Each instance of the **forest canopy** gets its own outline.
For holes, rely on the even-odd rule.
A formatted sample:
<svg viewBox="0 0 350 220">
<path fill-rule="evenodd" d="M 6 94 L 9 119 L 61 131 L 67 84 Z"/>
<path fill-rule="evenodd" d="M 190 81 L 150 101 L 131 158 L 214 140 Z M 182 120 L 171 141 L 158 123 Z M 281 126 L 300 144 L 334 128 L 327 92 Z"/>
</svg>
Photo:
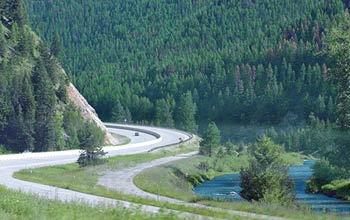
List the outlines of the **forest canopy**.
<svg viewBox="0 0 350 220">
<path fill-rule="evenodd" d="M 85 122 L 79 111 L 70 101 L 67 94 L 67 86 L 69 81 L 57 58 L 53 55 L 58 52 L 56 47 L 50 47 L 35 34 L 27 24 L 27 17 L 23 1 L 21 0 L 0 0 L 0 154 L 13 152 L 36 151 L 51 151 L 67 149 L 78 148 L 84 143 L 85 136 L 82 135 Z"/>
<path fill-rule="evenodd" d="M 290 112 L 306 120 L 312 111 L 319 119 L 335 121 L 336 87 L 330 82 L 329 71 L 330 62 L 321 52 L 324 45 L 324 37 L 330 28 L 338 23 L 348 5 L 348 1 L 326 0 L 296 1 L 292 0 L 235 1 L 227 0 L 165 1 L 147 0 L 136 1 L 128 0 L 104 1 L 84 0 L 64 0 L 56 1 L 34 0 L 25 0 L 32 27 L 50 42 L 58 35 L 61 39 L 64 53 L 62 57 L 73 81 L 92 104 L 104 120 L 115 118 L 127 118 L 136 122 L 146 121 L 162 125 L 183 125 L 178 106 L 185 94 L 191 95 L 190 108 L 197 122 L 206 121 L 237 123 L 278 123 Z M 118 109 L 126 114 L 119 117 L 112 109 Z"/>
</svg>

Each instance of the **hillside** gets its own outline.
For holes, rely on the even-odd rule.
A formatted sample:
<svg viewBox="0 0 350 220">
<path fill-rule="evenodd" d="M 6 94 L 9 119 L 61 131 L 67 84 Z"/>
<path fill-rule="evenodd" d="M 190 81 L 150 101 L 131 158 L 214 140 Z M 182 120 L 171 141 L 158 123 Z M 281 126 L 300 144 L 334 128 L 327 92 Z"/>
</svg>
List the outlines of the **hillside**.
<svg viewBox="0 0 350 220">
<path fill-rule="evenodd" d="M 55 56 L 56 47 L 49 48 L 30 28 L 27 24 L 26 14 L 21 0 L 0 1 L 0 16 L 1 20 L 0 27 L 0 146 L 0 152 L 46 151 L 50 151 L 77 148 L 84 142 L 84 126 L 95 126 L 98 131 L 97 122 L 101 129 L 106 130 L 94 111 L 69 81 L 58 60 Z M 116 143 L 107 132 L 105 140 L 108 143 Z M 84 105 L 76 105 L 77 102 L 84 102 Z"/>
<path fill-rule="evenodd" d="M 52 40 L 55 35 L 59 35 L 64 46 L 64 56 L 65 66 L 72 77 L 73 81 L 104 119 L 118 121 L 122 119 L 153 122 L 159 125 L 172 126 L 174 121 L 177 127 L 184 128 L 183 121 L 188 119 L 181 116 L 183 109 L 178 107 L 186 92 L 192 100 L 188 105 L 193 105 L 197 111 L 191 111 L 187 114 L 194 114 L 197 122 L 211 120 L 232 123 L 279 123 L 289 111 L 302 119 L 307 118 L 312 110 L 319 118 L 334 121 L 335 87 L 329 82 L 328 67 L 332 64 L 326 59 L 318 55 L 323 46 L 323 39 L 330 27 L 337 24 L 348 3 L 336 0 L 284 1 L 271 0 L 253 1 L 208 0 L 194 1 L 133 1 L 115 0 L 97 1 L 63 0 L 59 1 L 25 0 L 32 27 L 48 40 Z"/>
</svg>

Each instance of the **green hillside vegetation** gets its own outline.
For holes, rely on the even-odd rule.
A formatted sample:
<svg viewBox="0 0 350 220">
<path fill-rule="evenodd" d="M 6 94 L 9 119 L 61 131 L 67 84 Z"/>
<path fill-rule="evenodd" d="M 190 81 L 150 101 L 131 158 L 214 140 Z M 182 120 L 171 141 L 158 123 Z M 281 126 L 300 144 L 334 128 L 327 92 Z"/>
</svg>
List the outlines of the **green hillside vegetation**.
<svg viewBox="0 0 350 220">
<path fill-rule="evenodd" d="M 54 54 L 59 54 L 55 45 L 51 49 L 34 33 L 26 23 L 27 19 L 22 0 L 14 0 L 12 1 L 0 0 L 0 113 L 0 153 L 31 151 L 49 151 L 78 148 L 84 139 L 85 135 L 82 128 L 88 126 L 96 126 L 84 121 L 76 107 L 68 101 L 67 91 L 68 79 Z"/>
<path fill-rule="evenodd" d="M 179 107 L 186 96 L 187 114 L 190 119 L 194 117 L 197 122 L 208 121 L 238 123 L 279 123 L 288 112 L 292 112 L 302 119 L 307 119 L 311 111 L 322 120 L 335 121 L 336 87 L 330 83 L 328 68 L 333 64 L 319 53 L 324 45 L 324 37 L 331 26 L 336 25 L 348 6 L 348 1 L 326 0 L 295 1 L 291 0 L 236 1 L 222 0 L 170 1 L 142 0 L 137 2 L 129 0 L 104 1 L 84 0 L 63 0 L 59 1 L 25 0 L 32 27 L 36 30 L 47 40 L 53 40 L 58 34 L 63 42 L 65 67 L 72 76 L 72 80 L 93 105 L 104 120 L 111 120 L 113 115 L 122 115 L 114 118 L 119 121 L 124 118 L 138 122 L 146 121 L 165 126 L 173 126 L 194 130 L 193 126 L 187 127 L 182 124 L 189 119 L 182 117 L 183 109 Z"/>
</svg>

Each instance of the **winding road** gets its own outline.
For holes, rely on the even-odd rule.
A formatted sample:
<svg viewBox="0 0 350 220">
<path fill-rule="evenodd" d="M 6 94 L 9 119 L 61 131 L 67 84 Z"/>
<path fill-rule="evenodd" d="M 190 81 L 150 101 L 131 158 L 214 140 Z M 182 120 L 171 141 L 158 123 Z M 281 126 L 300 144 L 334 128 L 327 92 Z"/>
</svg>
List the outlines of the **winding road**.
<svg viewBox="0 0 350 220">
<path fill-rule="evenodd" d="M 23 192 L 35 194 L 50 199 L 57 199 L 63 201 L 77 201 L 92 204 L 119 205 L 126 208 L 135 207 L 143 211 L 157 213 L 160 209 L 159 207 L 144 205 L 87 194 L 65 189 L 24 181 L 13 178 L 13 173 L 22 169 L 39 167 L 63 164 L 75 162 L 80 154 L 80 150 L 70 150 L 68 151 L 37 153 L 27 153 L 7 155 L 0 155 L 0 184 L 5 186 L 10 189 L 19 190 Z M 118 124 L 105 123 L 108 129 L 112 133 L 121 134 L 131 139 L 129 144 L 118 146 L 105 146 L 103 151 L 108 152 L 107 156 L 112 156 L 141 153 L 150 151 L 154 149 L 176 144 L 191 139 L 193 135 L 180 131 L 176 130 L 145 126 L 122 125 Z M 167 162 L 183 158 L 184 157 L 178 155 L 173 157 L 163 158 L 146 164 L 142 164 L 121 172 L 114 172 L 104 176 L 99 183 L 108 187 L 112 184 L 108 184 L 116 175 L 123 185 L 127 193 L 132 193 L 137 195 L 154 199 L 155 195 L 144 192 L 136 187 L 132 181 L 133 177 L 139 172 L 146 168 L 159 165 Z M 228 211 L 232 214 L 262 219 L 281 219 L 281 218 L 244 212 L 236 211 Z M 179 204 L 183 204 L 200 208 L 209 208 L 203 205 L 188 203 L 181 201 L 163 197 L 160 199 Z M 202 219 L 212 219 L 203 216 L 185 212 L 181 213 L 177 212 L 179 217 Z M 211 208 L 214 210 L 221 210 L 223 209 Z M 137 131 L 139 135 L 134 135 Z M 127 189 L 126 185 L 131 187 Z M 183 156 L 189 156 L 188 154 Z M 128 175 L 122 175 L 128 173 Z"/>
</svg>

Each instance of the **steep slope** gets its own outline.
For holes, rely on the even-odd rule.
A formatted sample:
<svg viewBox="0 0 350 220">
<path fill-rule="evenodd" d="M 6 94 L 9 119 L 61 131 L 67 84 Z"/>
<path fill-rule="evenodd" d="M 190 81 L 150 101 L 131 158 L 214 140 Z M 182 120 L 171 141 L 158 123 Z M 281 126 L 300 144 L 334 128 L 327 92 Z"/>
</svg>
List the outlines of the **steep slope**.
<svg viewBox="0 0 350 220">
<path fill-rule="evenodd" d="M 327 69 L 331 63 L 318 55 L 323 46 L 323 39 L 330 27 L 336 24 L 348 5 L 348 1 L 326 0 L 295 1 L 263 0 L 259 1 L 225 0 L 169 1 L 145 0 L 136 1 L 128 0 L 106 0 L 102 1 L 86 0 L 63 0 L 57 1 L 35 0 L 25 0 L 30 16 L 31 24 L 46 40 L 52 40 L 55 33 L 61 36 L 64 45 L 66 66 L 75 84 L 95 107 L 98 113 L 106 120 L 128 118 L 129 111 L 135 121 L 149 121 L 163 125 L 174 119 L 177 126 L 182 124 L 181 110 L 178 106 L 184 93 L 190 92 L 197 107 L 196 119 L 243 123 L 278 123 L 290 112 L 302 119 L 307 118 L 312 110 L 319 118 L 334 120 L 335 87 L 329 82 Z"/>
<path fill-rule="evenodd" d="M 107 131 L 92 108 L 81 95 L 70 83 L 55 54 L 57 50 L 53 47 L 49 48 L 26 24 L 26 17 L 22 1 L 18 0 L 9 1 L 0 0 L 0 110 L 0 151 L 20 152 L 25 151 L 50 151 L 77 148 L 86 141 L 85 126 L 97 127 L 92 130 L 98 132 L 99 127 L 106 132 L 105 142 L 109 144 L 118 143 Z M 83 103 L 78 105 L 75 103 Z"/>
<path fill-rule="evenodd" d="M 67 86 L 68 95 L 69 99 L 80 109 L 82 115 L 86 120 L 90 120 L 94 121 L 97 125 L 99 127 L 106 133 L 105 138 L 105 144 L 110 144 L 114 145 L 119 143 L 117 138 L 113 136 L 107 131 L 106 127 L 100 119 L 97 114 L 95 110 L 86 100 L 75 87 L 72 83 L 69 83 L 68 88 Z"/>
</svg>

